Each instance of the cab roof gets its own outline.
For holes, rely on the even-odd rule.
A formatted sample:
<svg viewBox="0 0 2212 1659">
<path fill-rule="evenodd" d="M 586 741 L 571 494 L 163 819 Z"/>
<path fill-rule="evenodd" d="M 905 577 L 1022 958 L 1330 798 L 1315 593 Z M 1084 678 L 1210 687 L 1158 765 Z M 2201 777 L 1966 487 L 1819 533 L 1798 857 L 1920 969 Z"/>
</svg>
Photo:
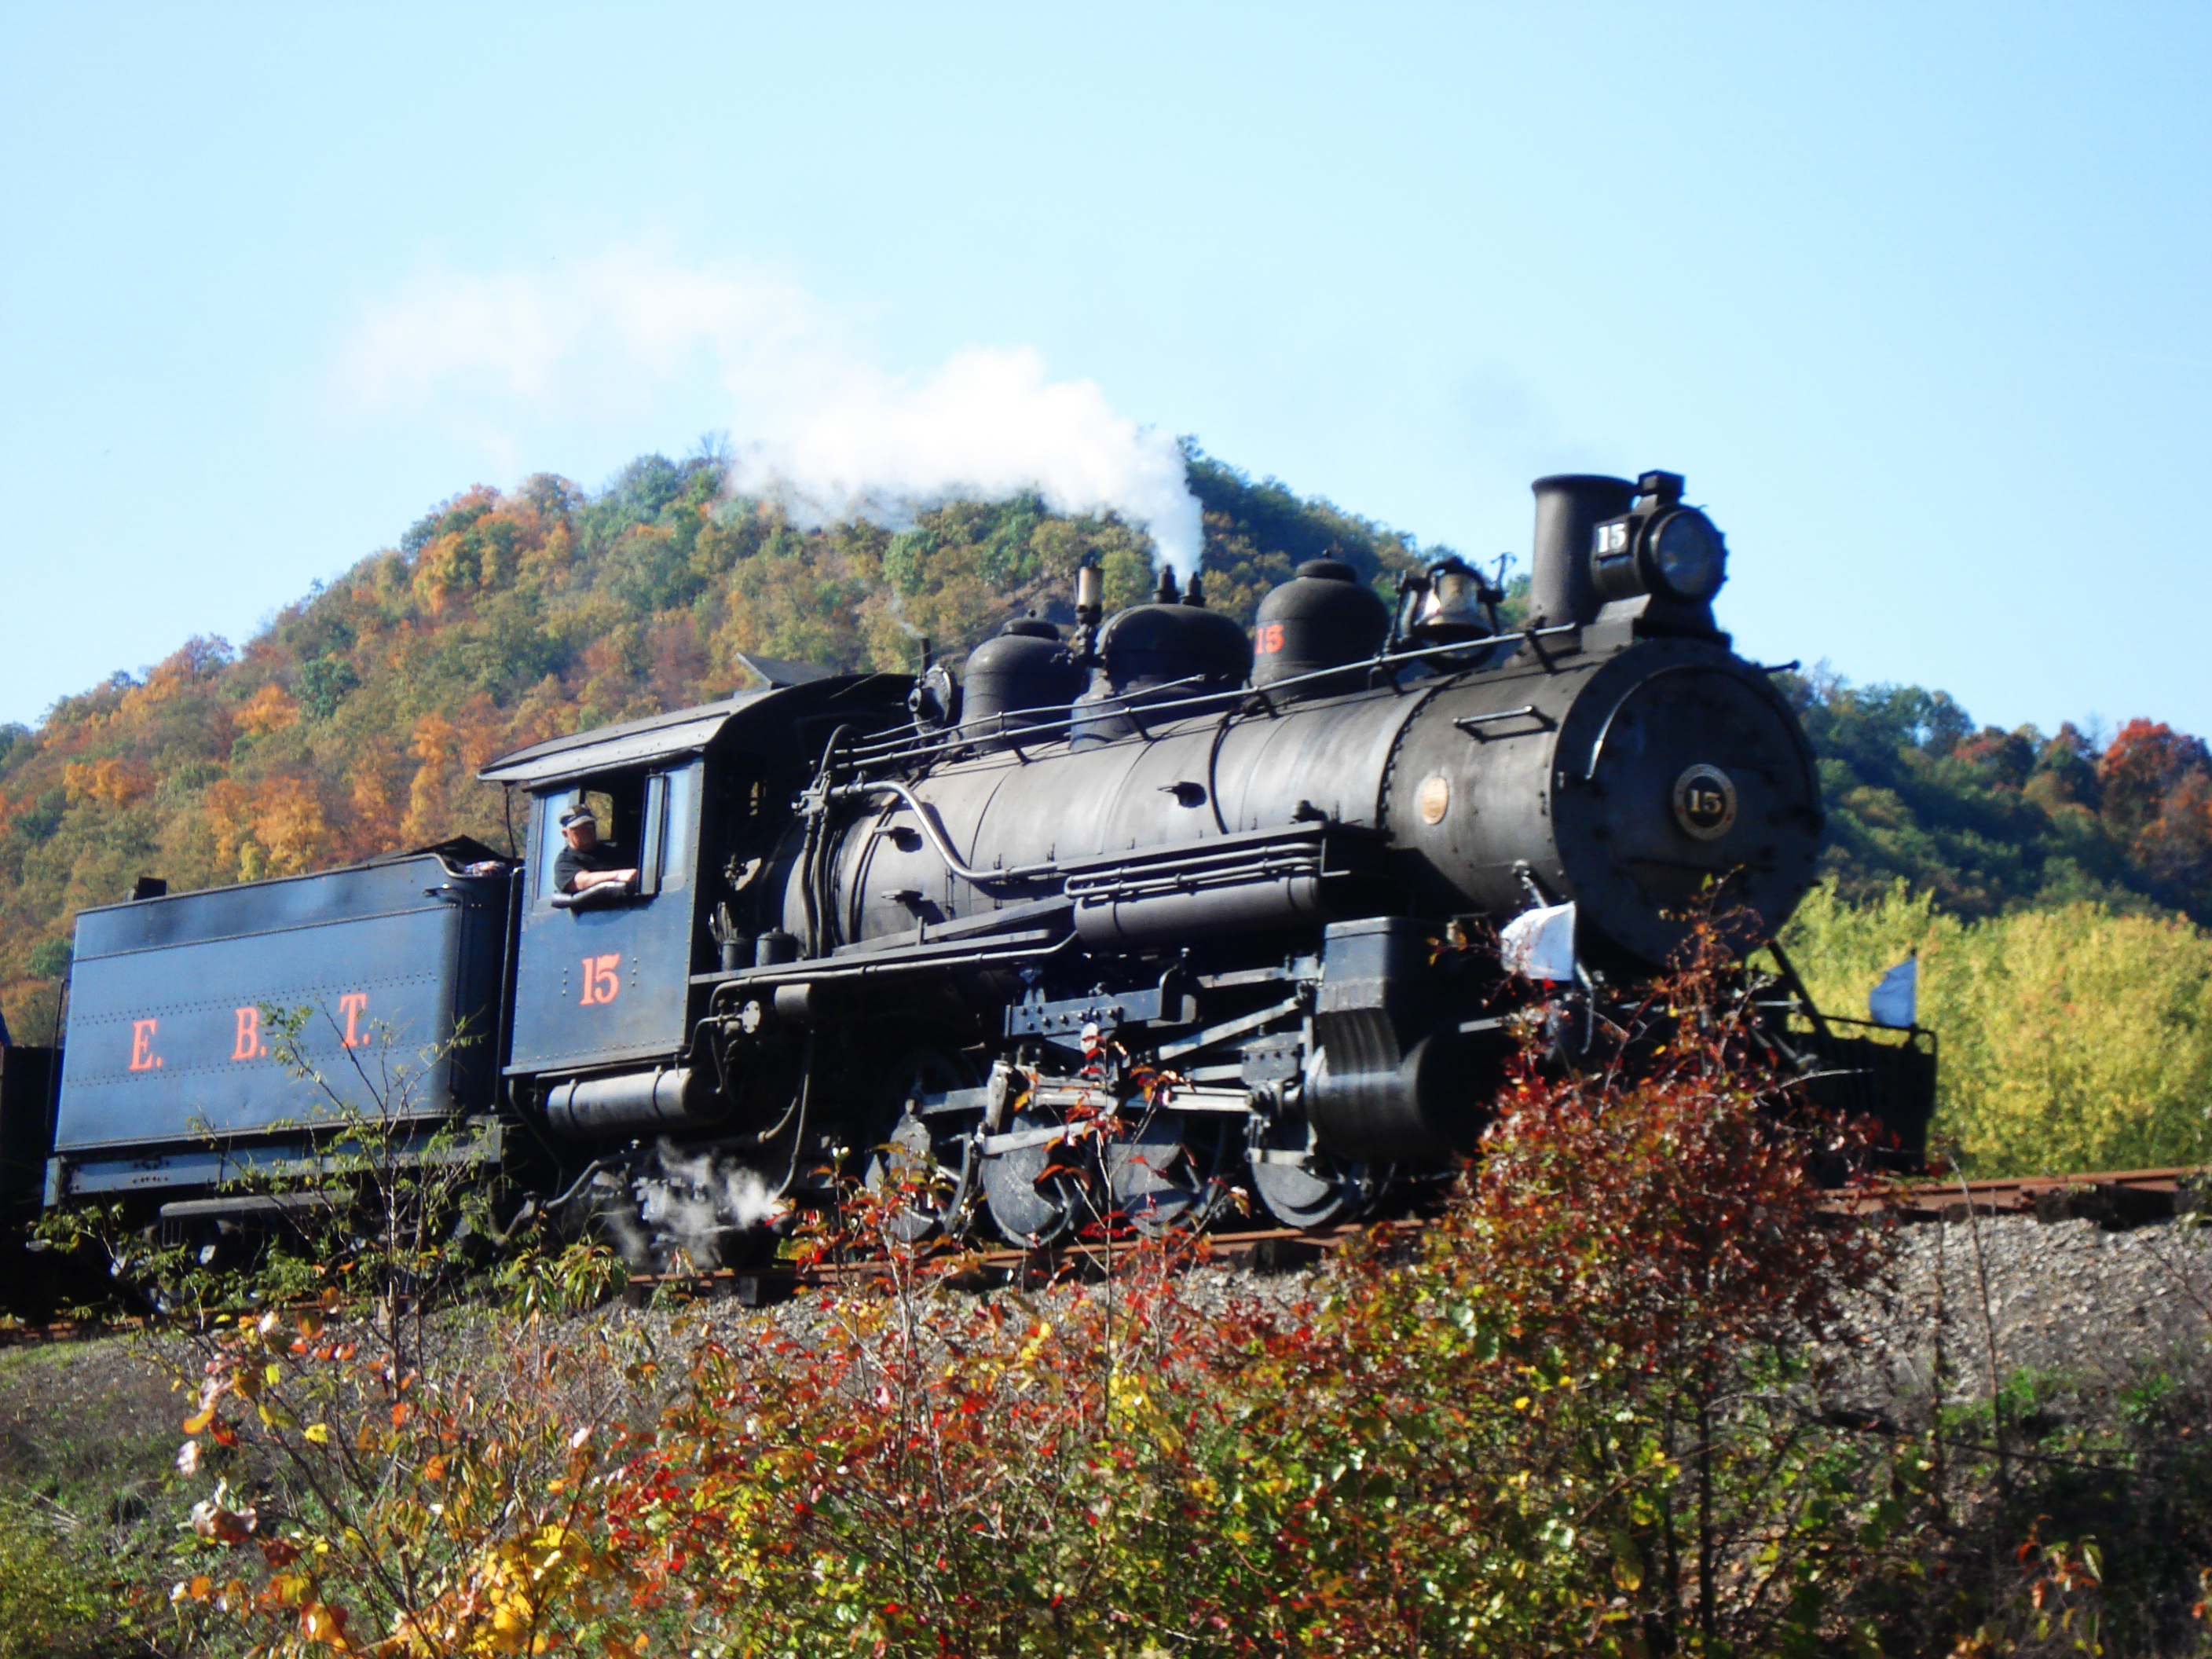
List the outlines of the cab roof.
<svg viewBox="0 0 2212 1659">
<path fill-rule="evenodd" d="M 901 708 L 910 681 L 907 676 L 881 674 L 837 676 L 807 665 L 745 659 L 770 685 L 710 704 L 676 710 L 548 740 L 497 758 L 477 775 L 483 781 L 535 787 L 605 773 L 646 767 L 721 746 L 781 760 L 804 759 L 800 725 L 815 718 L 882 709 L 887 703 Z"/>
</svg>

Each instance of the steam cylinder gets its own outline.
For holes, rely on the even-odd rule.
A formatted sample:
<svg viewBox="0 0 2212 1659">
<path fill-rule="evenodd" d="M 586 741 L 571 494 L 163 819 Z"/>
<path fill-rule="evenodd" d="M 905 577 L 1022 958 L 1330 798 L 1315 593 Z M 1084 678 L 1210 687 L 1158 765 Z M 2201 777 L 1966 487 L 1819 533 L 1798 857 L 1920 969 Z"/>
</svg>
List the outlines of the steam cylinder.
<svg viewBox="0 0 2212 1659">
<path fill-rule="evenodd" d="M 1531 569 L 1530 613 L 1532 624 L 1540 627 L 1586 623 L 1595 619 L 1602 603 L 1593 582 L 1591 563 L 1594 532 L 1598 524 L 1626 514 L 1633 503 L 1635 485 L 1629 480 L 1601 475 L 1553 475 L 1534 480 L 1535 513 Z"/>
<path fill-rule="evenodd" d="M 695 1073 L 686 1066 L 653 1072 L 563 1080 L 553 1087 L 545 1098 L 547 1121 L 556 1133 L 574 1137 L 668 1131 L 699 1127 L 714 1121 L 727 1105 L 710 1087 L 695 1087 Z"/>
</svg>

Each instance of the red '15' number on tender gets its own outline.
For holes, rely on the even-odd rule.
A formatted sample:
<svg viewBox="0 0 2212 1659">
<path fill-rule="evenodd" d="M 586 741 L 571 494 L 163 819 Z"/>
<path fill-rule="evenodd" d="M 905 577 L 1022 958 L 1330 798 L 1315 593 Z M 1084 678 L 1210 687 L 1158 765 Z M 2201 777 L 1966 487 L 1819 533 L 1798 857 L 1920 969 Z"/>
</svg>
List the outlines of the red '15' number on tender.
<svg viewBox="0 0 2212 1659">
<path fill-rule="evenodd" d="M 621 956 L 616 953 L 581 957 L 582 975 L 581 1006 L 609 1005 L 615 1000 L 620 988 L 618 972 Z"/>
<path fill-rule="evenodd" d="M 1284 644 L 1284 625 L 1279 623 L 1256 628 L 1254 632 L 1255 649 L 1261 654 L 1268 654 L 1282 650 Z"/>
</svg>

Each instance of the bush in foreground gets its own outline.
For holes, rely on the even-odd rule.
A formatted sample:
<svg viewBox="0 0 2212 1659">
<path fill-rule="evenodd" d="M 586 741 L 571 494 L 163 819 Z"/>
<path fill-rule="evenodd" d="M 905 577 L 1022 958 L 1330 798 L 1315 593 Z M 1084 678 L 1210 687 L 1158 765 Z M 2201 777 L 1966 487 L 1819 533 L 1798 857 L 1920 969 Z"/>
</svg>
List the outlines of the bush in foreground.
<svg viewBox="0 0 2212 1659">
<path fill-rule="evenodd" d="M 961 1265 L 899 1249 L 890 1233 L 902 1195 L 854 1194 L 825 1243 L 868 1240 L 891 1267 L 877 1286 L 818 1297 L 807 1322 L 699 1337 L 673 1372 L 636 1332 L 562 1335 L 532 1318 L 504 1334 L 500 1365 L 441 1375 L 387 1322 L 374 1341 L 328 1311 L 238 1322 L 207 1352 L 185 1460 L 225 1479 L 194 1513 L 210 1560 L 175 1590 L 194 1619 L 243 1623 L 280 1650 L 423 1654 L 680 1648 L 743 1653 L 1172 1654 L 1810 1651 L 1862 1616 L 1850 1595 L 1893 1565 L 1918 1522 L 1925 1459 L 1826 1423 L 1808 1340 L 1881 1265 L 1877 1236 L 1828 1222 L 1724 978 L 1692 974 L 1650 1009 L 1634 1073 L 1517 1077 L 1474 1173 L 1407 1259 L 1376 1241 L 1334 1266 L 1313 1300 L 1210 1313 L 1185 1270 L 1203 1243 L 1156 1243 L 1117 1265 L 1106 1282 L 1038 1294 L 951 1295 L 933 1281 Z"/>
</svg>

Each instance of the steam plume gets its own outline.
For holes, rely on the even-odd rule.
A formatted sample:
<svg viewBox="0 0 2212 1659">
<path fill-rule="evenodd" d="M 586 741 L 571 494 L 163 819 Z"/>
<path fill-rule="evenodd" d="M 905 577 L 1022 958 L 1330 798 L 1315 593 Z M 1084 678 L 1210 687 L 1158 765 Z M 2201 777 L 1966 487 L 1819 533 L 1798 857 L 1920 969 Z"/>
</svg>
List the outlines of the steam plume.
<svg viewBox="0 0 2212 1659">
<path fill-rule="evenodd" d="M 379 414 L 428 414 L 503 459 L 574 436 L 577 423 L 636 427 L 677 392 L 712 388 L 739 439 L 733 481 L 746 489 L 780 491 L 803 512 L 896 520 L 933 501 L 959 495 L 991 499 L 1031 489 L 1061 512 L 1115 512 L 1149 530 L 1166 562 L 1191 569 L 1200 549 L 1200 507 L 1187 489 L 1180 447 L 1170 434 L 1118 413 L 1092 380 L 1051 379 L 1040 355 L 1027 348 L 969 347 L 917 377 L 883 369 L 843 319 L 793 283 L 731 266 L 684 264 L 650 249 L 629 248 L 550 270 L 474 274 L 429 268 L 368 307 L 337 356 L 336 385 L 347 403 Z"/>
</svg>

